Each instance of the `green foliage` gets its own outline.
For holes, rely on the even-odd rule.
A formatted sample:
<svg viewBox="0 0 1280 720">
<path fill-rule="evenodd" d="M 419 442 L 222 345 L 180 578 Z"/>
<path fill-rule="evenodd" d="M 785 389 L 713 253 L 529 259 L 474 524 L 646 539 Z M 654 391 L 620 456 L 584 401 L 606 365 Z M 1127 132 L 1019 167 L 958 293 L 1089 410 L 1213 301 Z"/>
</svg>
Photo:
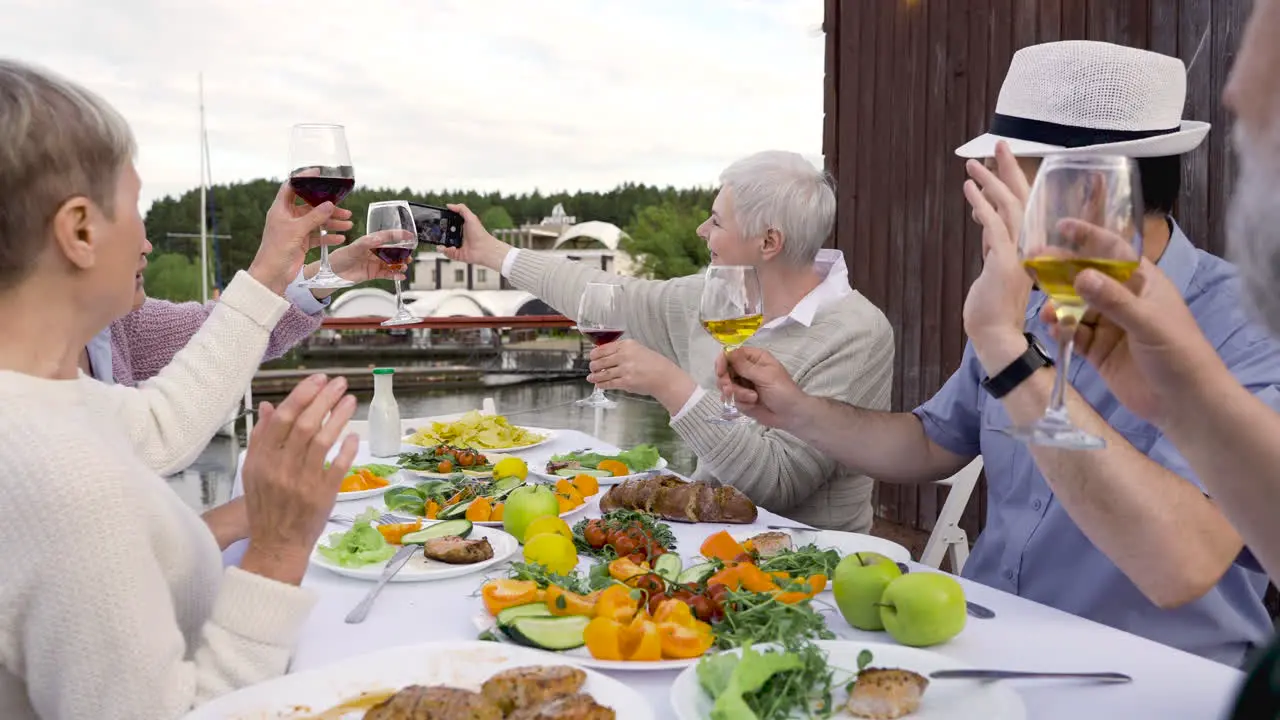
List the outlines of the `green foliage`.
<svg viewBox="0 0 1280 720">
<path fill-rule="evenodd" d="M 145 274 L 145 286 L 147 294 L 152 297 L 178 302 L 200 300 L 201 290 L 199 265 L 183 255 L 175 253 L 161 253 L 151 255 Z"/>
<path fill-rule="evenodd" d="M 638 208 L 633 220 L 625 229 L 628 236 L 621 242 L 621 248 L 633 257 L 639 267 L 637 274 L 658 279 L 667 279 L 696 273 L 710 261 L 710 254 L 705 241 L 696 234 L 698 226 L 705 220 L 711 203 L 701 208 L 683 206 L 670 201 Z"/>
<path fill-rule="evenodd" d="M 624 227 L 646 206 L 665 205 L 683 209 L 690 219 L 708 212 L 716 192 L 714 188 L 677 189 L 627 183 L 607 192 L 560 192 L 548 195 L 537 192 L 515 195 L 456 190 L 421 193 L 406 189 L 357 187 L 341 204 L 353 213 L 354 229 L 346 235 L 349 241 L 364 235 L 368 205 L 376 200 L 401 199 L 441 206 L 456 202 L 480 210 L 488 228 L 501 227 L 503 213 L 512 226 L 539 222 L 558 203 L 580 220 L 600 220 Z M 167 197 L 154 201 L 145 219 L 147 234 L 156 249 L 147 276 L 149 294 L 168 299 L 199 298 L 199 240 L 166 237 L 168 233 L 199 233 L 199 189 L 192 190 L 178 197 Z M 232 236 L 209 246 L 209 262 L 225 284 L 238 270 L 247 268 L 256 253 L 262 233 L 265 216 L 280 186 L 279 179 L 260 179 L 247 182 L 212 186 L 209 191 L 209 231 Z M 160 255 L 173 254 L 188 258 L 194 266 L 188 271 L 172 261 L 157 265 Z M 697 263 L 685 270 L 657 268 L 678 274 L 696 271 Z M 702 244 L 691 231 L 698 223 L 693 222 L 688 233 L 691 243 Z M 172 284 L 166 276 L 170 272 L 178 273 Z M 191 287 L 194 276 L 194 294 L 180 288 Z M 161 292 L 189 293 L 170 297 Z M 309 260 L 317 259 L 319 250 L 311 252 Z M 698 258 L 696 246 L 687 255 Z"/>
<path fill-rule="evenodd" d="M 517 227 L 516 224 L 504 207 L 496 205 L 486 210 L 480 214 L 480 218 L 484 226 L 491 231 L 495 230 L 513 228 Z"/>
</svg>

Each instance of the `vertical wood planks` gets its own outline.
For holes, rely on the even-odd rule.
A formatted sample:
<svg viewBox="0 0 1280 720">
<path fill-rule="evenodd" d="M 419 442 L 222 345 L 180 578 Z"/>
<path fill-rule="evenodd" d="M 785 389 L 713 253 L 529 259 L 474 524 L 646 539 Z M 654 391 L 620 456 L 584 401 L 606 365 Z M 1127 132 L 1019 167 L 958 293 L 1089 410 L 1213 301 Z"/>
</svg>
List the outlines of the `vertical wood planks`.
<svg viewBox="0 0 1280 720">
<path fill-rule="evenodd" d="M 824 153 L 836 179 L 839 204 L 835 245 L 845 253 L 854 286 L 884 311 L 895 327 L 894 408 L 903 412 L 928 399 L 957 368 L 965 344 L 961 312 L 967 289 L 981 269 L 981 236 L 962 195 L 963 163 L 953 150 L 987 128 L 1012 52 L 1030 44 L 1065 39 L 1097 39 L 1145 47 L 1190 61 L 1205 30 L 1211 32 L 1188 79 L 1187 118 L 1215 123 L 1209 143 L 1184 160 L 1184 188 L 1176 216 L 1198 245 L 1220 253 L 1223 246 L 1222 225 L 1234 169 L 1229 140 L 1229 117 L 1219 103 L 1250 4 L 1244 0 L 975 0 L 906 3 L 901 0 L 826 0 L 828 65 Z M 880 517 L 930 530 L 945 492 L 934 487 L 879 485 L 875 506 Z M 961 522 L 973 536 L 979 531 L 985 508 L 985 483 L 980 485 Z"/>
</svg>

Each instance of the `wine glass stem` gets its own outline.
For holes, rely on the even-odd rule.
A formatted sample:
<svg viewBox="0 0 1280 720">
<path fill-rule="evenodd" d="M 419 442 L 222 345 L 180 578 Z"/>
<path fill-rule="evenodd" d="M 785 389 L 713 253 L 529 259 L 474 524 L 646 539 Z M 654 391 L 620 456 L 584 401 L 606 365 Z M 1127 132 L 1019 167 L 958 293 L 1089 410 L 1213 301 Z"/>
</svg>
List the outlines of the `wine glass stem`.
<svg viewBox="0 0 1280 720">
<path fill-rule="evenodd" d="M 320 264 L 319 273 L 332 273 L 329 261 L 328 250 L 328 246 L 325 240 L 327 232 L 323 227 L 319 230 L 320 238 Z"/>
<path fill-rule="evenodd" d="M 406 312 L 404 305 L 403 306 L 401 281 L 399 278 L 394 280 L 394 285 L 396 293 L 397 312 L 397 316 L 404 315 Z"/>
<path fill-rule="evenodd" d="M 732 414 L 737 414 L 736 402 L 736 398 L 733 393 L 729 393 L 727 399 L 722 396 L 722 403 L 725 413 Z M 733 349 L 733 348 L 725 346 L 724 351 L 726 358 Z M 732 375 L 732 366 L 729 364 L 730 372 Z"/>
<path fill-rule="evenodd" d="M 1066 420 L 1068 415 L 1065 406 L 1065 398 L 1068 381 L 1070 366 L 1074 348 L 1074 339 L 1078 326 L 1078 319 L 1073 313 L 1059 318 L 1059 344 L 1056 363 L 1057 370 L 1049 404 L 1046 410 L 1046 415 L 1059 419 Z"/>
</svg>

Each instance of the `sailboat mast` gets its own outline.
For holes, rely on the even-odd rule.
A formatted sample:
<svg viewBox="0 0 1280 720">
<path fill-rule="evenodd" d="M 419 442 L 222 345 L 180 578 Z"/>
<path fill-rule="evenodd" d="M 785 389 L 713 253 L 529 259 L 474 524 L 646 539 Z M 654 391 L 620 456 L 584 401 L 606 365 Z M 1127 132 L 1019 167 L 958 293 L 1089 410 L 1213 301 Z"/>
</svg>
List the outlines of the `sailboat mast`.
<svg viewBox="0 0 1280 720">
<path fill-rule="evenodd" d="M 206 136 L 203 89 L 203 76 L 200 72 L 198 79 L 199 88 L 200 136 L 200 207 L 199 211 L 200 223 L 200 258 L 201 292 L 202 302 L 207 303 L 209 298 L 208 283 L 207 232 Z"/>
</svg>

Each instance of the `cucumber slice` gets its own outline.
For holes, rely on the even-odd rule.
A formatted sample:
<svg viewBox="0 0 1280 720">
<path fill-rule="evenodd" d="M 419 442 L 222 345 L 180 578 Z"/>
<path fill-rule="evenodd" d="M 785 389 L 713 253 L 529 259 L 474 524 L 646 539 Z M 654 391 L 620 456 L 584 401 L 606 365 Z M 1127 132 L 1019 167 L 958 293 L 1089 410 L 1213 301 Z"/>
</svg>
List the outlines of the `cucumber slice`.
<svg viewBox="0 0 1280 720">
<path fill-rule="evenodd" d="M 462 519 L 435 523 L 419 531 L 404 535 L 401 539 L 401 545 L 421 544 L 430 539 L 442 537 L 455 536 L 466 539 L 472 531 L 474 525 L 468 520 Z"/>
<path fill-rule="evenodd" d="M 563 468 L 554 473 L 560 477 L 571 478 L 577 475 L 586 475 L 598 478 L 614 477 L 611 472 L 592 468 Z"/>
<path fill-rule="evenodd" d="M 717 564 L 708 562 L 694 565 L 680 572 L 677 580 L 678 584 L 700 583 L 714 575 L 717 570 Z"/>
<path fill-rule="evenodd" d="M 585 630 L 591 619 L 584 616 L 565 616 L 563 617 L 528 617 L 515 619 L 510 625 L 501 626 L 504 632 L 516 643 L 530 647 L 553 651 L 571 650 L 585 645 L 584 635 Z"/>
<path fill-rule="evenodd" d="M 459 502 L 442 510 L 438 513 L 437 518 L 441 520 L 451 520 L 464 518 L 468 507 L 474 499 Z"/>
<path fill-rule="evenodd" d="M 506 608 L 498 613 L 496 619 L 498 626 L 506 626 L 511 624 L 518 619 L 528 617 L 552 617 L 552 614 L 548 606 L 542 602 L 537 602 L 528 604 Z"/>
<path fill-rule="evenodd" d="M 670 582 L 677 582 L 683 570 L 683 562 L 679 555 L 675 553 L 665 553 L 656 559 L 653 570 L 660 576 Z"/>
</svg>

